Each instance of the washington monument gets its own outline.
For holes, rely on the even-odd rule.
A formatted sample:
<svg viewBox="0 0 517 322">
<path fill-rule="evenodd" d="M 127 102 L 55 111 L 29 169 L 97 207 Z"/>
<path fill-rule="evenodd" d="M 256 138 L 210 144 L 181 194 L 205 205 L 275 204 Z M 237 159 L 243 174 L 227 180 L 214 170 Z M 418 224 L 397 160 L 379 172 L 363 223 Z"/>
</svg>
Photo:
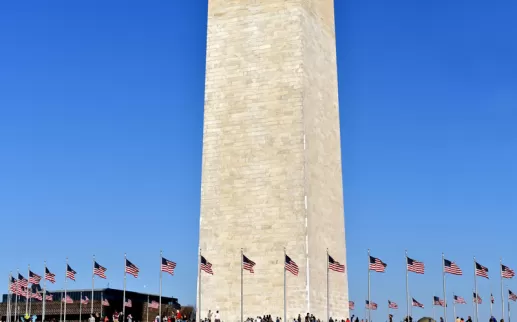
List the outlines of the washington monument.
<svg viewBox="0 0 517 322">
<path fill-rule="evenodd" d="M 273 317 L 284 317 L 284 252 L 300 267 L 298 277 L 288 272 L 286 276 L 286 314 L 288 321 L 308 312 L 323 320 L 329 316 L 340 319 L 348 317 L 348 274 L 329 271 L 327 291 L 327 252 L 334 260 L 346 265 L 346 254 L 340 140 L 334 11 L 334 0 L 209 0 L 207 41 L 200 225 L 200 252 L 213 266 L 213 275 L 201 271 L 198 281 L 198 318 L 206 318 L 208 311 L 219 311 L 223 322 L 237 322 L 241 320 L 241 249 L 245 256 L 256 263 L 253 274 L 245 270 L 242 275 L 242 305 L 244 319 L 269 314 Z"/>
</svg>

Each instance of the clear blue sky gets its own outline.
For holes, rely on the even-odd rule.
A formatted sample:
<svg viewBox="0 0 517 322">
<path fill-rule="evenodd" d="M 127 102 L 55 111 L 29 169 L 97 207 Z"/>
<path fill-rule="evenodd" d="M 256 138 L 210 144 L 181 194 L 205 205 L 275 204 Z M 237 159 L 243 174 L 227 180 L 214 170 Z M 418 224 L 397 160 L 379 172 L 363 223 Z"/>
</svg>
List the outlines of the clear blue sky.
<svg viewBox="0 0 517 322">
<path fill-rule="evenodd" d="M 0 7 L 0 212 L 3 242 L 0 287 L 5 290 L 8 271 L 33 265 L 35 272 L 42 273 L 44 259 L 59 278 L 55 288 L 62 287 L 66 255 L 78 275 L 74 288 L 90 288 L 91 254 L 107 267 L 110 286 L 122 289 L 123 253 L 141 268 L 141 279 L 128 278 L 128 289 L 158 292 L 159 249 L 163 249 L 166 257 L 178 262 L 177 275 L 164 279 L 164 294 L 178 296 L 182 304 L 195 303 L 200 187 L 207 1 L 63 1 L 46 2 L 1 2 Z M 387 273 L 372 275 L 372 299 L 382 308 L 373 314 L 376 321 L 384 320 L 388 298 L 400 304 L 399 318 L 405 310 L 405 275 L 404 250 L 427 265 L 426 276 L 410 276 L 411 295 L 428 306 L 417 314 L 433 314 L 430 306 L 433 294 L 441 294 L 441 252 L 459 264 L 466 276 L 448 278 L 448 289 L 470 300 L 473 286 L 472 255 L 491 270 L 491 281 L 479 280 L 479 291 L 485 302 L 480 308 L 480 320 L 488 319 L 491 287 L 497 299 L 494 309 L 500 314 L 498 267 L 500 255 L 508 266 L 517 269 L 515 250 L 517 160 L 517 4 L 508 2 L 466 1 L 336 1 L 336 8 L 343 165 L 350 293 L 361 313 L 367 290 L 367 249 L 388 263 Z M 471 314 L 471 303 L 457 310 L 464 316 Z M 517 291 L 517 282 L 512 280 L 508 284 Z M 99 288 L 107 283 L 96 281 Z"/>
</svg>

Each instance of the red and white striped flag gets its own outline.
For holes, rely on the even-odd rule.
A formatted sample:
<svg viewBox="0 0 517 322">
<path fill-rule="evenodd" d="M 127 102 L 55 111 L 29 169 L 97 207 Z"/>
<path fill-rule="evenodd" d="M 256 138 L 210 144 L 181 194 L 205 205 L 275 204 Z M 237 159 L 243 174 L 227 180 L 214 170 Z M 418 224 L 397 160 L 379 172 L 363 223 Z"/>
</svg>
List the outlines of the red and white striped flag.
<svg viewBox="0 0 517 322">
<path fill-rule="evenodd" d="M 397 303 L 393 302 L 389 300 L 388 301 L 388 307 L 391 309 L 398 309 L 398 307 Z"/>
<path fill-rule="evenodd" d="M 455 275 L 462 275 L 462 270 L 453 262 L 449 260 L 445 259 L 444 260 L 444 272 L 447 273 Z"/>
<path fill-rule="evenodd" d="M 355 308 L 355 303 L 353 301 L 349 301 L 349 310 L 354 310 Z"/>
<path fill-rule="evenodd" d="M 425 270 L 424 263 L 422 262 L 417 261 L 408 257 L 407 258 L 407 270 L 418 274 L 424 274 Z"/>
<path fill-rule="evenodd" d="M 329 255 L 328 256 L 328 269 L 329 269 L 336 272 L 343 273 L 345 270 L 345 266 L 336 261 Z"/>
<path fill-rule="evenodd" d="M 515 272 L 513 270 L 506 266 L 501 264 L 501 276 L 508 279 L 513 278 L 515 276 Z"/>
</svg>

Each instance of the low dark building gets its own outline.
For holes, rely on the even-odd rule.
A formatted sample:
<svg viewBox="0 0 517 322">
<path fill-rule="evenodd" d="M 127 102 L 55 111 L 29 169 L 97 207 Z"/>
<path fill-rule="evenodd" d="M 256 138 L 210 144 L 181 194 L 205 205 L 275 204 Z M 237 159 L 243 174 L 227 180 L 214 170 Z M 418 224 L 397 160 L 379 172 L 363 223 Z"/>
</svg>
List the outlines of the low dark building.
<svg viewBox="0 0 517 322">
<path fill-rule="evenodd" d="M 93 303 L 93 312 L 103 318 L 107 316 L 111 322 L 114 312 L 123 312 L 123 291 L 109 288 L 103 289 L 95 289 L 93 295 L 93 300 L 91 290 L 67 290 L 67 294 L 74 303 L 66 303 L 66 322 L 85 321 L 90 317 L 91 308 Z M 148 294 L 126 291 L 126 299 L 131 301 L 131 307 L 126 307 L 126 318 L 130 313 L 134 322 L 146 321 L 151 322 L 158 314 L 159 309 L 148 308 L 148 304 L 154 301 L 159 302 L 159 295 Z M 61 300 L 64 296 L 63 291 L 48 291 L 53 297 L 53 301 L 46 301 L 45 306 L 45 321 L 59 321 L 63 320 L 64 305 Z M 177 310 L 181 308 L 177 298 L 162 296 L 162 316 L 170 316 Z M 19 316 L 25 315 L 26 300 L 23 296 L 18 298 L 17 320 L 14 320 L 15 310 L 15 298 L 13 294 L 11 308 L 12 321 L 19 321 Z M 30 302 L 30 315 L 38 315 L 38 321 L 42 321 L 42 316 L 43 302 L 32 298 Z M 0 306 L 0 320 L 6 321 L 8 295 L 4 294 Z M 83 298 L 88 297 L 88 304 L 81 304 L 81 295 Z M 102 305 L 102 300 L 105 300 L 110 305 Z"/>
</svg>

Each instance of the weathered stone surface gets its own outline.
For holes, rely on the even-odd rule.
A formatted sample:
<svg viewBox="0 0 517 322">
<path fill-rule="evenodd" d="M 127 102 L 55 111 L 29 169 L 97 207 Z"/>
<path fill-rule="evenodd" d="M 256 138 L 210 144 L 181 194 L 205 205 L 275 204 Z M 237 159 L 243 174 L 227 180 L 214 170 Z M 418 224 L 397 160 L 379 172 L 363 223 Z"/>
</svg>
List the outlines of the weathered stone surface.
<svg viewBox="0 0 517 322">
<path fill-rule="evenodd" d="M 326 250 L 339 262 L 346 263 L 340 144 L 336 57 L 333 0 L 209 0 L 208 22 L 200 234 L 200 251 L 213 266 L 214 275 L 201 274 L 200 308 L 202 317 L 206 317 L 208 310 L 220 310 L 224 322 L 240 322 L 241 251 L 256 263 L 255 274 L 243 273 L 243 303 L 244 317 L 267 314 L 283 317 L 284 251 L 301 267 L 299 276 L 287 275 L 287 319 L 310 312 L 323 319 L 327 319 Z M 341 318 L 348 317 L 348 291 L 347 274 L 330 272 L 329 309 L 331 316 Z"/>
</svg>

